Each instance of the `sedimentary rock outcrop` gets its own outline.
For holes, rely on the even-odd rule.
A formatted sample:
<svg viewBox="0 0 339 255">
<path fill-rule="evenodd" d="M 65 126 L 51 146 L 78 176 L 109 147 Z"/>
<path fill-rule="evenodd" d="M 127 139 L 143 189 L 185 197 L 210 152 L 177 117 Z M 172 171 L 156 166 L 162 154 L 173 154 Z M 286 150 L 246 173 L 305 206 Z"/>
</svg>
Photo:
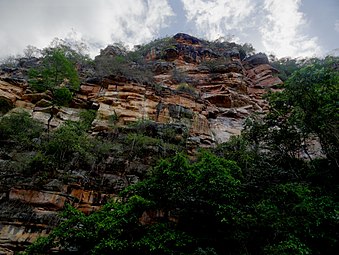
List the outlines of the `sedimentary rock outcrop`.
<svg viewBox="0 0 339 255">
<path fill-rule="evenodd" d="M 112 115 L 115 121 L 114 125 L 122 127 L 140 120 L 148 120 L 155 123 L 155 132 L 161 132 L 162 126 L 171 125 L 179 133 L 187 132 L 186 146 L 189 153 L 193 153 L 197 147 L 211 147 L 228 140 L 230 136 L 240 134 L 244 120 L 253 112 L 264 112 L 268 104 L 260 96 L 269 88 L 274 88 L 283 82 L 275 75 L 277 71 L 270 65 L 266 55 L 260 53 L 241 60 L 237 48 L 213 50 L 203 41 L 185 34 L 178 34 L 173 37 L 172 47 L 160 50 L 153 47 L 145 57 L 154 77 L 154 84 L 143 83 L 124 77 L 90 77 L 84 80 L 69 107 L 60 107 L 52 105 L 52 96 L 49 92 L 35 93 L 29 88 L 25 71 L 29 65 L 35 65 L 38 60 L 24 64 L 12 70 L 2 70 L 0 77 L 0 101 L 9 108 L 24 108 L 35 118 L 52 128 L 56 128 L 68 120 L 78 121 L 82 109 L 96 109 L 96 115 L 90 132 L 93 136 L 112 130 Z M 95 210 L 108 200 L 116 195 L 103 188 L 94 190 L 76 183 L 66 185 L 58 180 L 51 180 L 40 188 L 7 182 L 11 177 L 2 173 L 1 180 L 8 185 L 0 190 L 1 215 L 0 220 L 0 254 L 13 254 L 13 250 L 19 250 L 40 235 L 46 234 L 57 220 L 56 213 L 63 208 L 67 201 L 87 213 Z M 147 163 L 121 162 L 122 168 L 131 169 L 132 174 L 124 176 L 120 174 L 104 172 L 98 179 L 123 187 L 138 180 L 137 172 L 147 170 Z M 100 53 L 105 56 L 114 56 L 125 53 L 114 47 L 108 47 Z M 7 161 L 3 154 L 0 161 Z M 72 174 L 80 176 L 81 172 Z"/>
</svg>

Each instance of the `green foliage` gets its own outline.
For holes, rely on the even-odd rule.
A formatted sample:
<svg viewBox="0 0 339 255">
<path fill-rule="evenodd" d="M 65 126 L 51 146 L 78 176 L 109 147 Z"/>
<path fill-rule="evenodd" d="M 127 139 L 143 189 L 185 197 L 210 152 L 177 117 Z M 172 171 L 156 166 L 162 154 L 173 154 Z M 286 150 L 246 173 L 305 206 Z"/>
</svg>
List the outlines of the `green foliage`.
<svg viewBox="0 0 339 255">
<path fill-rule="evenodd" d="M 202 66 L 206 66 L 212 74 L 213 73 L 223 72 L 224 69 L 225 71 L 225 66 L 230 63 L 230 59 L 228 58 L 223 57 L 219 57 L 219 58 L 203 61 L 201 64 Z"/>
<path fill-rule="evenodd" d="M 73 153 L 78 153 L 82 156 L 85 156 L 87 151 L 90 149 L 90 144 L 88 139 L 85 134 L 79 127 L 76 123 L 68 122 L 62 126 L 52 133 L 46 145 L 46 153 L 52 155 L 62 162 L 62 161 L 74 156 Z"/>
<path fill-rule="evenodd" d="M 164 211 L 164 221 L 170 215 L 178 221 L 177 229 L 179 229 L 190 235 L 193 239 L 192 249 L 203 248 L 207 248 L 211 243 L 215 244 L 216 240 L 221 241 L 218 248 L 222 249 L 223 243 L 232 242 L 233 237 L 221 235 L 218 235 L 223 228 L 232 229 L 235 223 L 234 219 L 239 212 L 236 208 L 237 198 L 240 194 L 240 182 L 234 176 L 238 175 L 240 170 L 235 163 L 215 156 L 209 153 L 203 153 L 195 163 L 190 162 L 186 156 L 179 154 L 168 160 L 162 161 L 152 170 L 150 178 L 134 187 L 130 188 L 128 192 L 133 194 L 135 193 L 152 201 L 156 202 L 157 207 Z"/>
<path fill-rule="evenodd" d="M 44 52 L 55 49 L 59 49 L 64 52 L 66 57 L 74 64 L 78 64 L 83 65 L 90 62 L 90 58 L 88 54 L 88 47 L 85 42 L 71 37 L 69 37 L 64 39 L 56 38 L 50 43 L 50 47 L 47 48 L 42 51 Z"/>
<path fill-rule="evenodd" d="M 153 83 L 153 76 L 152 72 L 148 69 L 146 65 L 136 64 L 129 59 L 128 56 L 119 55 L 117 56 L 112 56 L 108 55 L 108 56 L 102 55 L 104 56 L 99 56 L 95 58 L 95 66 L 97 74 L 102 77 L 112 76 L 123 77 L 139 83 L 146 84 L 148 83 L 151 84 Z"/>
<path fill-rule="evenodd" d="M 288 239 L 280 242 L 277 244 L 271 245 L 266 247 L 264 251 L 264 254 L 271 255 L 269 254 L 284 255 L 288 255 L 292 254 L 299 255 L 305 255 L 312 254 L 312 251 L 303 243 L 297 238 L 292 235 L 289 235 Z"/>
<path fill-rule="evenodd" d="M 54 247 L 59 247 L 61 253 L 74 249 L 80 254 L 85 251 L 91 254 L 106 254 L 110 253 L 123 254 L 215 254 L 332 254 L 337 248 L 337 229 L 339 225 L 338 213 L 339 209 L 338 202 L 320 189 L 303 182 L 268 183 L 259 189 L 256 184 L 243 178 L 242 172 L 235 162 L 224 159 L 204 151 L 194 163 L 181 153 L 169 159 L 160 161 L 152 171 L 147 179 L 130 187 L 122 193 L 122 199 L 108 204 L 99 211 L 87 216 L 68 206 L 63 216 L 65 220 L 48 237 L 37 242 L 27 250 L 29 254 L 44 254 Z M 146 222 L 140 221 L 142 217 Z"/>
<path fill-rule="evenodd" d="M 119 121 L 119 117 L 117 113 L 114 111 L 113 114 L 109 115 L 108 119 L 109 123 L 109 124 L 113 126 L 114 125 Z"/>
<path fill-rule="evenodd" d="M 75 64 L 67 57 L 67 52 L 60 48 L 49 48 L 44 50 L 42 65 L 36 68 L 29 69 L 29 76 L 30 78 L 29 83 L 32 88 L 39 92 L 43 92 L 48 90 L 51 91 L 54 97 L 55 103 L 63 105 L 68 104 L 72 98 L 72 93 L 70 92 L 78 90 L 80 83 L 79 78 L 77 72 L 75 68 Z"/>
<path fill-rule="evenodd" d="M 13 106 L 12 102 L 9 101 L 9 100 L 2 98 L 0 98 L 0 116 L 6 113 L 13 108 Z"/>
<path fill-rule="evenodd" d="M 144 57 L 151 52 L 152 48 L 153 49 L 157 51 L 162 51 L 168 48 L 174 47 L 172 46 L 176 44 L 176 40 L 172 37 L 166 37 L 164 38 L 156 39 L 146 44 L 137 46 L 135 50 L 135 52 L 139 54 Z"/>
<path fill-rule="evenodd" d="M 182 151 L 186 141 L 187 137 L 187 133 L 177 130 L 173 127 L 169 125 L 162 125 L 158 123 L 148 120 L 142 119 L 129 125 L 129 134 L 127 134 L 126 139 L 131 155 L 151 155 L 155 159 L 159 157 L 166 157 L 174 154 L 175 152 Z"/>
<path fill-rule="evenodd" d="M 149 226 L 140 224 L 139 218 L 143 212 L 152 206 L 152 202 L 138 196 L 132 196 L 125 202 L 111 202 L 106 205 L 99 211 L 88 216 L 86 216 L 68 205 L 62 215 L 66 220 L 61 223 L 47 238 L 41 238 L 33 245 L 28 248 L 25 254 L 46 254 L 51 248 L 56 247 L 61 248 L 60 252 L 76 251 L 77 254 L 112 254 L 172 254 L 183 249 L 188 244 L 190 240 L 183 232 L 177 231 L 172 228 L 170 223 L 159 223 Z"/>
<path fill-rule="evenodd" d="M 329 58 L 323 63 L 317 63 L 303 68 L 295 73 L 286 83 L 286 89 L 284 93 L 288 100 L 287 106 L 281 109 L 288 108 L 291 115 L 289 119 L 295 118 L 294 122 L 301 131 L 307 135 L 314 134 L 318 136 L 321 142 L 324 151 L 328 157 L 339 158 L 339 75 L 338 71 L 332 68 L 339 60 Z M 272 100 L 274 107 L 278 108 L 277 103 L 280 98 Z"/>
<path fill-rule="evenodd" d="M 80 121 L 83 126 L 85 130 L 89 130 L 91 127 L 94 120 L 96 116 L 96 111 L 94 110 L 84 110 L 80 112 Z"/>
<path fill-rule="evenodd" d="M 64 220 L 48 237 L 41 239 L 27 249 L 26 254 L 44 254 L 54 247 L 59 247 L 61 253 L 73 250 L 80 254 L 86 251 L 92 254 L 192 254 L 196 250 L 196 254 L 216 254 L 208 246 L 204 248 L 215 237 L 214 233 L 207 241 L 201 235 L 206 231 L 211 234 L 215 231 L 214 227 L 222 222 L 231 221 L 235 211 L 228 211 L 236 201 L 237 190 L 240 183 L 232 176 L 233 172 L 237 173 L 239 169 L 234 162 L 226 161 L 205 152 L 197 163 L 190 164 L 187 158 L 180 154 L 169 160 L 162 161 L 154 170 L 150 179 L 137 185 L 125 193 L 126 197 L 123 201 L 110 202 L 99 211 L 87 216 L 68 206 L 63 214 Z M 165 215 L 154 219 L 152 224 L 143 224 L 139 218 L 146 213 L 151 213 L 155 210 L 161 210 Z M 186 228 L 192 224 L 199 224 L 203 227 L 197 232 L 187 232 Z M 167 215 L 186 217 L 183 221 L 178 223 L 170 219 Z M 209 218 L 217 214 L 217 221 Z M 227 210 L 227 216 L 218 214 Z"/>
<path fill-rule="evenodd" d="M 175 128 L 168 125 L 163 128 L 162 131 L 161 135 L 158 137 L 160 138 L 164 141 L 170 143 L 177 144 L 180 143 L 184 146 L 188 135 L 186 131 L 188 130 L 184 130 L 184 132 L 180 134 L 176 133 L 178 132 Z"/>
<path fill-rule="evenodd" d="M 276 250 L 276 254 L 316 254 L 315 251 L 321 250 L 328 255 L 335 249 L 336 243 L 336 238 L 330 234 L 334 229 L 329 225 L 338 226 L 338 220 L 336 214 L 338 210 L 338 204 L 329 196 L 319 194 L 319 190 L 312 188 L 310 185 L 302 183 L 290 183 L 286 184 L 275 185 L 267 189 L 260 200 L 255 207 L 261 218 L 259 224 L 267 227 L 267 234 L 275 235 L 275 242 L 265 247 L 266 252 Z M 326 247 L 321 247 L 320 243 L 326 244 Z"/>
<path fill-rule="evenodd" d="M 255 49 L 252 44 L 248 43 L 244 43 L 244 44 L 240 46 L 238 50 L 239 50 L 240 58 L 242 60 L 246 57 L 253 55 L 254 55 L 256 50 Z"/>
<path fill-rule="evenodd" d="M 72 162 L 73 165 L 91 165 L 97 161 L 101 157 L 102 157 L 108 153 L 110 148 L 110 143 L 91 138 L 85 131 L 86 126 L 82 125 L 82 123 L 72 122 L 67 122 L 62 126 L 60 127 L 51 134 L 48 140 L 43 144 L 43 148 L 46 155 L 52 157 L 56 164 L 65 167 L 68 163 Z"/>
<path fill-rule="evenodd" d="M 258 119 L 249 123 L 246 135 L 260 147 L 269 150 L 278 157 L 275 159 L 297 158 L 300 153 L 304 153 L 310 158 L 308 151 L 307 144 L 310 140 L 319 140 L 321 144 L 323 152 L 338 167 L 337 159 L 339 158 L 339 108 L 338 104 L 339 98 L 339 76 L 338 71 L 333 68 L 337 60 L 328 58 L 323 61 L 319 61 L 311 65 L 302 68 L 294 73 L 286 82 L 284 91 L 268 95 L 270 106 L 270 113 L 262 120 Z"/>
<path fill-rule="evenodd" d="M 220 55 L 222 54 L 220 53 L 234 51 L 236 50 L 239 51 L 240 58 L 241 60 L 245 58 L 247 56 L 253 55 L 255 53 L 255 49 L 254 48 L 250 43 L 246 43 L 242 45 L 237 44 L 233 42 L 231 42 L 233 37 L 225 38 L 222 37 L 214 41 L 208 41 L 202 40 L 204 44 L 214 52 Z"/>
<path fill-rule="evenodd" d="M 219 145 L 213 150 L 215 154 L 226 159 L 235 161 L 243 171 L 244 175 L 244 178 L 252 179 L 258 177 L 259 174 L 257 168 L 261 168 L 263 170 L 264 167 L 260 164 L 263 159 L 259 156 L 257 151 L 251 147 L 251 143 L 243 136 L 232 136 L 228 142 Z"/>
<path fill-rule="evenodd" d="M 73 97 L 73 94 L 68 88 L 64 87 L 59 87 L 61 88 L 56 88 L 54 91 L 54 95 L 53 93 L 55 103 L 58 105 L 62 105 L 67 106 L 69 104 Z"/>
<path fill-rule="evenodd" d="M 268 94 L 270 111 L 265 117 L 253 116 L 247 120 L 245 130 L 241 137 L 232 137 L 228 143 L 220 145 L 211 152 L 203 152 L 190 158 L 178 152 L 184 148 L 185 142 L 177 142 L 178 126 L 163 125 L 150 121 L 142 120 L 123 129 L 116 129 L 111 140 L 117 142 L 113 147 L 111 143 L 91 137 L 87 132 L 97 112 L 90 110 L 81 113 L 80 122 L 68 122 L 47 134 L 43 133 L 43 127 L 25 112 L 15 112 L 0 118 L 0 138 L 6 149 L 13 147 L 20 152 L 12 153 L 17 158 L 9 161 L 5 157 L 14 157 L 2 149 L 1 160 L 2 173 L 21 172 L 25 178 L 34 177 L 33 183 L 45 184 L 48 179 L 62 172 L 58 179 L 67 179 L 67 170 L 74 169 L 85 172 L 92 181 L 99 172 L 106 156 L 125 156 L 130 161 L 137 159 L 141 162 L 155 161 L 161 157 L 176 155 L 159 161 L 148 173 L 147 178 L 124 190 L 116 201 L 111 201 L 100 210 L 89 215 L 85 215 L 70 206 L 66 206 L 61 224 L 48 236 L 40 239 L 27 249 L 26 254 L 46 254 L 52 251 L 61 254 L 211 254 L 317 254 L 332 255 L 338 252 L 339 207 L 338 194 L 339 122 L 339 91 L 338 58 L 327 58 L 321 61 L 314 59 L 302 62 L 286 60 L 281 63 L 287 79 L 282 92 Z M 43 50 L 43 64 L 38 68 L 30 70 L 31 84 L 38 91 L 51 90 L 56 104 L 67 104 L 79 84 L 72 77 L 77 58 L 71 48 L 60 46 Z M 128 77 L 138 82 L 147 82 L 147 78 L 141 77 L 145 70 L 139 66 L 151 47 L 171 47 L 173 41 L 167 40 L 147 46 L 142 46 L 132 54 L 105 57 L 96 60 L 97 68 L 102 68 L 102 76 L 113 75 Z M 314 140 L 320 142 L 324 154 L 321 159 L 309 154 L 307 144 Z M 223 52 L 226 47 L 235 47 L 233 43 L 216 42 L 212 46 Z M 177 89 L 194 94 L 186 83 Z M 251 54 L 252 48 L 244 44 L 244 50 L 243 54 Z M 168 107 L 174 112 L 182 110 Z M 116 116 L 112 115 L 112 120 L 116 121 Z"/>
<path fill-rule="evenodd" d="M 168 143 L 167 143 L 160 139 L 141 134 L 135 133 L 131 133 L 129 134 L 128 134 L 126 139 L 128 144 L 130 145 L 130 154 L 133 155 L 140 157 L 141 156 L 146 156 L 152 153 L 154 153 L 153 157 L 160 156 L 165 156 L 171 154 L 172 154 L 178 150 L 179 148 L 175 145 Z"/>
<path fill-rule="evenodd" d="M 180 83 L 177 88 L 176 90 L 179 92 L 183 92 L 193 96 L 195 97 L 199 96 L 198 95 L 194 87 L 186 83 Z"/>
<path fill-rule="evenodd" d="M 286 81 L 293 73 L 301 68 L 301 63 L 296 59 L 288 58 L 276 59 L 275 56 L 271 56 L 271 60 L 270 64 L 279 71 L 278 77 L 283 81 Z"/>
<path fill-rule="evenodd" d="M 43 130 L 42 124 L 36 120 L 32 119 L 28 112 L 23 110 L 21 111 L 13 112 L 5 116 L 0 119 L 0 140 L 6 140 L 13 143 L 18 146 L 26 148 L 33 147 L 34 143 L 31 142 L 35 138 L 39 138 Z"/>
</svg>

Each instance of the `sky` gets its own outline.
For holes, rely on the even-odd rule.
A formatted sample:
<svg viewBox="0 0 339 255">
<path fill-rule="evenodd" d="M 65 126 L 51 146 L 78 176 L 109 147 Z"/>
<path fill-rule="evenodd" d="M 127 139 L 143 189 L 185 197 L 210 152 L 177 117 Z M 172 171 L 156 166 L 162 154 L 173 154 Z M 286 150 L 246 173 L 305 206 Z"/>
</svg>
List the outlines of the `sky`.
<svg viewBox="0 0 339 255">
<path fill-rule="evenodd" d="M 117 42 L 121 42 L 131 48 L 135 45 L 146 43 L 154 39 L 173 35 L 179 32 L 187 33 L 203 39 L 214 40 L 221 38 L 239 43 L 251 43 L 258 52 L 263 52 L 281 57 L 304 57 L 323 56 L 339 49 L 339 0 L 191 0 L 0 0 L 0 58 L 12 55 L 22 54 L 24 49 L 29 45 L 41 48 L 47 47 L 54 38 L 65 38 L 84 41 L 89 47 L 89 51 L 92 56 L 98 55 L 100 49 Z"/>
</svg>

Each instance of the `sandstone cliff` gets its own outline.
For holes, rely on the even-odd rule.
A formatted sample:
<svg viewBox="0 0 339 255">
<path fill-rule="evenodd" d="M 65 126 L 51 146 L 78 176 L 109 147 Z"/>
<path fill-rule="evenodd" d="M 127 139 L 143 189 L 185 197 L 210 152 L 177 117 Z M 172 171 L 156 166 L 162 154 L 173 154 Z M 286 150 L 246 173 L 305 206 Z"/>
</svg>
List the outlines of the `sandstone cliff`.
<svg viewBox="0 0 339 255">
<path fill-rule="evenodd" d="M 125 127 L 132 123 L 145 120 L 153 122 L 157 133 L 166 125 L 174 126 L 179 138 L 185 133 L 185 148 L 192 155 L 197 147 L 211 147 L 228 140 L 230 136 L 240 134 L 245 119 L 253 112 L 264 113 L 268 106 L 261 96 L 268 90 L 282 84 L 281 80 L 275 75 L 278 71 L 271 66 L 265 54 L 260 53 L 241 59 L 239 51 L 235 44 L 226 49 L 212 49 L 206 42 L 185 34 L 177 34 L 172 39 L 172 44 L 165 48 L 160 49 L 156 47 L 151 48 L 145 57 L 148 70 L 152 71 L 154 83 L 143 82 L 124 76 L 106 76 L 99 79 L 95 77 L 85 77 L 78 92 L 69 107 L 56 107 L 51 104 L 51 95 L 47 93 L 34 93 L 28 85 L 27 70 L 38 63 L 38 59 L 23 59 L 20 65 L 14 68 L 3 68 L 0 75 L 0 97 L 3 107 L 12 111 L 23 108 L 34 118 L 55 129 L 67 120 L 78 121 L 83 109 L 96 109 L 96 115 L 90 131 L 92 136 L 112 133 L 112 117 L 115 127 Z M 98 185 L 84 186 L 81 178 L 75 178 L 73 182 L 63 182 L 57 179 L 51 179 L 38 188 L 19 176 L 14 177 L 8 173 L 1 173 L 0 180 L 4 187 L 0 189 L 0 254 L 11 254 L 15 251 L 20 250 L 39 236 L 48 233 L 54 224 L 58 221 L 57 212 L 61 210 L 66 202 L 70 202 L 81 210 L 87 213 L 98 208 L 108 199 L 116 196 L 117 186 L 124 187 L 138 180 L 148 167 L 150 160 L 134 161 L 125 157 L 119 159 L 112 157 L 106 160 L 107 165 L 120 160 L 120 172 L 101 171 L 93 180 Z M 15 160 L 15 153 L 3 153 L 0 158 L 2 164 L 9 160 Z M 124 54 L 109 47 L 101 52 L 101 56 Z M 115 189 L 108 189 L 99 185 L 105 182 L 114 184 Z M 82 175 L 78 172 L 73 175 Z"/>
</svg>

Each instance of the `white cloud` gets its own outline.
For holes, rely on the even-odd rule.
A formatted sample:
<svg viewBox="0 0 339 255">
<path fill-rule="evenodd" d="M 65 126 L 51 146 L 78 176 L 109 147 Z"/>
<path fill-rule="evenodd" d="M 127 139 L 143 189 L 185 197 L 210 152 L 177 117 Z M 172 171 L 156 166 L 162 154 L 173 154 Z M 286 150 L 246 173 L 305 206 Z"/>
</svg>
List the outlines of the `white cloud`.
<svg viewBox="0 0 339 255">
<path fill-rule="evenodd" d="M 123 42 L 130 46 L 137 44 L 143 43 L 159 36 L 159 31 L 170 23 L 170 19 L 174 14 L 167 0 L 71 0 L 60 0 L 56 1 L 52 0 L 46 0 L 42 1 L 38 0 L 23 1 L 19 0 L 13 0 L 9 1 L 0 1 L 0 14 L 2 21 L 0 24 L 0 56 L 16 53 L 20 53 L 27 45 L 31 44 L 40 48 L 46 47 L 51 40 L 55 37 L 63 38 L 72 30 L 76 31 L 82 38 L 89 41 L 93 45 L 104 47 L 108 44 L 115 42 Z"/>
<path fill-rule="evenodd" d="M 339 20 L 336 20 L 334 27 L 335 31 L 337 31 L 339 34 Z"/>
<path fill-rule="evenodd" d="M 130 45 L 137 43 L 141 43 L 151 39 L 159 34 L 159 30 L 167 25 L 168 18 L 174 14 L 167 1 L 165 0 L 124 0 L 122 1 L 108 1 L 100 2 L 99 8 L 100 10 L 99 16 L 96 17 L 96 22 L 94 31 L 98 31 L 96 37 L 101 39 L 104 34 L 105 41 L 109 41 L 110 37 L 112 41 L 121 41 Z"/>
<path fill-rule="evenodd" d="M 259 49 L 269 53 L 275 53 L 278 57 L 291 56 L 311 56 L 321 54 L 321 48 L 319 47 L 317 38 L 308 36 L 304 33 L 304 29 L 307 25 L 307 21 L 305 16 L 299 9 L 302 0 L 258 0 L 254 1 L 246 0 L 182 0 L 187 20 L 196 27 L 197 32 L 208 39 L 213 40 L 223 36 L 227 37 L 233 33 L 238 37 L 237 41 L 256 42 Z"/>
<path fill-rule="evenodd" d="M 289 56 L 309 56 L 321 53 L 316 37 L 311 37 L 304 33 L 307 22 L 306 17 L 299 9 L 302 0 L 162 0 L 57 0 L 32 0 L 28 1 L 18 0 L 5 1 L 0 0 L 0 58 L 9 54 L 21 53 L 27 45 L 33 45 L 43 49 L 55 37 L 64 38 L 72 31 L 77 31 L 77 37 L 89 42 L 92 47 L 92 55 L 98 52 L 98 48 L 114 42 L 122 42 L 130 46 L 147 42 L 160 36 L 167 26 L 171 25 L 175 26 L 169 31 L 186 32 L 212 40 L 224 37 L 239 41 L 253 43 L 257 49 L 270 53 L 275 53 L 278 57 Z M 183 7 L 184 14 L 181 18 L 182 10 L 174 10 L 170 7 L 177 8 Z M 177 22 L 172 22 L 175 15 L 174 11 L 178 12 Z M 339 33 L 339 19 L 335 23 L 335 28 Z"/>
<path fill-rule="evenodd" d="M 223 36 L 228 36 L 230 31 L 234 29 L 238 30 L 240 32 L 245 28 L 251 25 L 251 20 L 250 22 L 251 15 L 255 8 L 253 1 L 247 0 L 227 0 L 229 1 L 221 0 L 181 0 L 183 4 L 187 20 L 194 23 L 198 31 L 204 35 L 207 39 L 213 40 Z"/>
<path fill-rule="evenodd" d="M 263 26 L 259 29 L 262 36 L 262 41 L 266 51 L 275 53 L 278 57 L 291 56 L 309 56 L 318 55 L 321 53 L 321 49 L 318 44 L 316 37 L 310 37 L 303 35 L 302 30 L 303 26 L 306 25 L 306 20 L 304 14 L 299 11 L 301 0 L 264 0 L 264 10 L 267 12 Z"/>
</svg>

